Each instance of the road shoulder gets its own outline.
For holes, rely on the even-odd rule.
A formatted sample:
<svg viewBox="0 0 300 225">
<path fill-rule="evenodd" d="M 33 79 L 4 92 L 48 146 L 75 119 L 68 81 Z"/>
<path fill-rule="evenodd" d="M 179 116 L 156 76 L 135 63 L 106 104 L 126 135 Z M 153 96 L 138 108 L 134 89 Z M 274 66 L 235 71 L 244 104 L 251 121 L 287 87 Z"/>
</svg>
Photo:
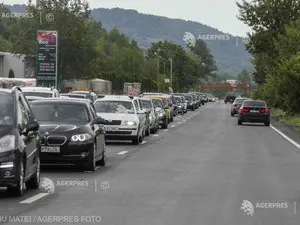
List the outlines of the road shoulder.
<svg viewBox="0 0 300 225">
<path fill-rule="evenodd" d="M 293 128 L 283 124 L 273 119 L 271 122 L 271 125 L 288 137 L 300 145 L 300 134 L 296 132 Z"/>
</svg>

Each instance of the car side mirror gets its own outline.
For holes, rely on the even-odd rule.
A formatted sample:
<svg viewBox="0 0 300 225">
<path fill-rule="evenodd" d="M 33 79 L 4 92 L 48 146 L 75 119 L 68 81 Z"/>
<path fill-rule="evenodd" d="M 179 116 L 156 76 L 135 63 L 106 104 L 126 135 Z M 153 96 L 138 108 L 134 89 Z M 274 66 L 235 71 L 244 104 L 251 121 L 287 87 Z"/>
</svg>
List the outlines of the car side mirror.
<svg viewBox="0 0 300 225">
<path fill-rule="evenodd" d="M 36 120 L 32 120 L 34 121 L 28 123 L 26 127 L 25 134 L 28 134 L 30 132 L 37 132 L 39 129 L 39 124 Z"/>
<path fill-rule="evenodd" d="M 105 124 L 108 122 L 106 120 L 100 117 L 96 118 L 92 123 L 93 124 Z"/>
</svg>

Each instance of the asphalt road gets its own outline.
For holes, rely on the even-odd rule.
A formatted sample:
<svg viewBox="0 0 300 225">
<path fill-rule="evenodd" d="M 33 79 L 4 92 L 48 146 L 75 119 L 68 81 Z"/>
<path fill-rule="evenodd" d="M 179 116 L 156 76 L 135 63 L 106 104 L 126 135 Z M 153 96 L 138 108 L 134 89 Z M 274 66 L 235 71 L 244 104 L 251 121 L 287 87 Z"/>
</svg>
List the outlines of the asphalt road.
<svg viewBox="0 0 300 225">
<path fill-rule="evenodd" d="M 50 178 L 55 186 L 54 192 L 38 199 L 40 193 L 46 192 L 43 187 L 37 192 L 30 191 L 22 198 L 9 198 L 0 192 L 0 219 L 18 219 L 23 221 L 8 224 L 72 224 L 135 225 L 242 225 L 277 225 L 300 224 L 300 150 L 284 139 L 270 127 L 259 125 L 237 125 L 237 118 L 230 117 L 229 106 L 222 103 L 210 103 L 195 112 L 190 112 L 185 117 L 178 117 L 169 130 L 161 130 L 158 135 L 150 136 L 141 146 L 133 146 L 129 144 L 114 144 L 108 146 L 108 165 L 104 168 L 99 168 L 95 173 L 81 172 L 73 169 L 49 168 L 43 171 L 42 178 Z M 241 208 L 242 200 L 248 200 L 254 204 L 254 215 L 246 215 Z M 283 203 L 277 208 L 256 208 L 257 203 Z M 73 181 L 68 188 L 63 181 Z M 73 184 L 75 181 L 82 181 L 82 183 Z"/>
</svg>

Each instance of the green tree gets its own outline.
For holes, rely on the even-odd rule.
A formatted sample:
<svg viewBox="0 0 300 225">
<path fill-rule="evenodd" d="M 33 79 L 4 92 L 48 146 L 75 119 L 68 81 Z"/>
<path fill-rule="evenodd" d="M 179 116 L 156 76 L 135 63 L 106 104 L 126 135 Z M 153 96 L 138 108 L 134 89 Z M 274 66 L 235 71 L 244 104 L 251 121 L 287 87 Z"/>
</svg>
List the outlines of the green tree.
<svg viewBox="0 0 300 225">
<path fill-rule="evenodd" d="M 265 83 L 266 74 L 278 63 L 278 53 L 274 45 L 273 38 L 277 39 L 277 34 L 284 34 L 285 32 L 284 26 L 291 21 L 297 20 L 300 16 L 300 1 L 296 0 L 288 0 L 284 1 L 280 0 L 255 0 L 250 2 L 244 1 L 241 3 L 237 3 L 240 14 L 239 19 L 252 28 L 255 33 L 250 35 L 250 42 L 246 45 L 247 49 L 252 55 L 254 58 L 253 62 L 256 71 L 253 73 L 253 77 L 256 82 L 260 84 Z"/>
<path fill-rule="evenodd" d="M 248 71 L 244 69 L 244 70 L 241 71 L 237 76 L 237 80 L 242 83 L 251 83 L 251 77 Z"/>
</svg>

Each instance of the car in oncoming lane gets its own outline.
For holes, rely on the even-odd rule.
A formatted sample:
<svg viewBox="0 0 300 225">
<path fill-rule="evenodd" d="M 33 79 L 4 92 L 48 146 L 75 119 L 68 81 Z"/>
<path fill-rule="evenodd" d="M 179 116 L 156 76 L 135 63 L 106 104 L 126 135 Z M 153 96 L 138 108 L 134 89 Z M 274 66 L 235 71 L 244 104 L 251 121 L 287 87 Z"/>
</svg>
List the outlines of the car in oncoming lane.
<svg viewBox="0 0 300 225">
<path fill-rule="evenodd" d="M 8 89 L 0 89 L 0 168 L 0 187 L 6 187 L 8 192 L 13 195 L 18 196 L 23 195 L 26 189 L 25 187 L 35 189 L 39 189 L 40 177 L 40 160 L 39 156 L 40 152 L 40 144 L 38 131 L 39 129 L 39 125 L 35 118 L 33 113 L 20 88 L 15 86 L 12 90 Z"/>
<path fill-rule="evenodd" d="M 231 114 L 232 118 L 235 114 L 238 114 L 238 112 L 242 104 L 245 100 L 252 100 L 249 98 L 236 98 L 231 106 Z"/>
<path fill-rule="evenodd" d="M 243 122 L 252 122 L 256 123 L 260 122 L 265 124 L 265 126 L 270 126 L 270 112 L 265 102 L 261 100 L 248 100 L 244 101 L 241 107 L 238 112 L 238 125 L 242 125 Z"/>
<path fill-rule="evenodd" d="M 105 166 L 105 152 L 106 148 L 105 139 L 105 133 L 102 125 L 106 123 L 105 120 L 97 116 L 92 102 L 88 99 L 75 99 L 45 98 L 31 102 L 31 107 L 36 118 L 40 125 L 39 133 L 40 131 L 41 150 L 40 157 L 42 166 L 44 164 L 52 165 L 57 164 L 64 164 L 82 167 L 89 171 L 95 171 L 96 165 Z"/>
</svg>

